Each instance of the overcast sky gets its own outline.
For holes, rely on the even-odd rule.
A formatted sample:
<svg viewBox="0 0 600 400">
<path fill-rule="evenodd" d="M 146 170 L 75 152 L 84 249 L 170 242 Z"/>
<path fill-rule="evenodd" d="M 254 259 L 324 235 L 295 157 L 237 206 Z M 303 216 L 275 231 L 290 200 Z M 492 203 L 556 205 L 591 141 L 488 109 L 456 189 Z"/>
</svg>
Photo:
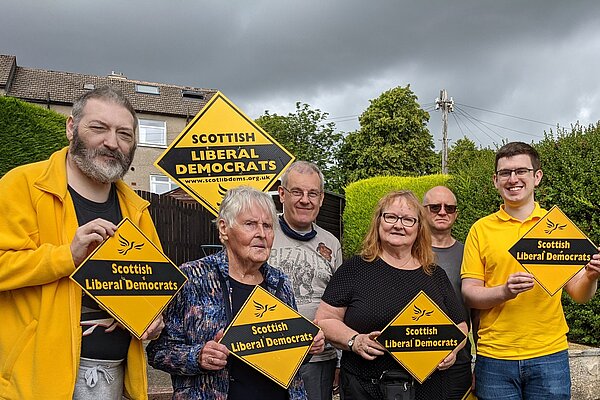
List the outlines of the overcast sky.
<svg viewBox="0 0 600 400">
<path fill-rule="evenodd" d="M 567 127 L 578 121 L 584 124 L 600 121 L 600 1 L 517 0 L 395 1 L 361 0 L 238 0 L 44 0 L 0 0 L 0 53 L 16 55 L 18 66 L 101 75 L 116 71 L 132 79 L 218 89 L 253 119 L 267 110 L 283 115 L 294 111 L 297 100 L 327 112 L 340 131 L 348 132 L 358 129 L 358 117 L 382 91 L 409 84 L 424 109 L 431 112 L 429 128 L 439 149 L 441 140 L 441 114 L 432 108 L 443 87 L 457 104 L 449 119 L 449 144 L 466 135 L 481 146 L 492 146 L 505 140 L 540 141 L 545 131 L 558 124 Z"/>
</svg>

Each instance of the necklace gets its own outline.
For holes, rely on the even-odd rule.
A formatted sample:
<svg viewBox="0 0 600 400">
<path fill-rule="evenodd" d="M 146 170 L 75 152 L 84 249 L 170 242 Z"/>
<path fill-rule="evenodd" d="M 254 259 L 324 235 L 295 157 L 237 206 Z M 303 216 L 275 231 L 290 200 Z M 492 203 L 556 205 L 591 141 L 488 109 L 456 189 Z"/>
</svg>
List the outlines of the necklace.
<svg viewBox="0 0 600 400">
<path fill-rule="evenodd" d="M 403 269 L 403 267 L 407 266 L 413 259 L 412 253 L 408 255 L 410 256 L 404 262 L 397 264 L 394 262 L 388 263 L 395 268 L 399 269 Z M 394 255 L 387 253 L 384 254 L 392 259 L 392 260 L 397 261 L 402 261 L 402 258 L 395 257 Z"/>
</svg>

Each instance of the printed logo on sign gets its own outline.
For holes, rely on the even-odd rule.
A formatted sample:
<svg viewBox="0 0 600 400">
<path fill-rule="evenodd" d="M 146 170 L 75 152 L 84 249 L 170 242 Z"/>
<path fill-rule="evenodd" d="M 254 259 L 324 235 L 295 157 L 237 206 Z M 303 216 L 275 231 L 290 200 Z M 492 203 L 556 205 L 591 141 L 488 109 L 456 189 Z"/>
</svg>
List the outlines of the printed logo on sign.
<svg viewBox="0 0 600 400">
<path fill-rule="evenodd" d="M 258 311 L 254 314 L 259 318 L 262 318 L 264 314 L 268 311 L 275 311 L 276 308 L 276 304 L 271 306 L 267 304 L 262 305 L 256 301 L 253 301 L 255 305 L 255 309 Z"/>
<path fill-rule="evenodd" d="M 129 241 L 125 238 L 123 236 L 119 235 L 119 242 L 122 246 L 118 251 L 119 254 L 126 255 L 131 250 L 140 250 L 144 247 L 144 243 L 136 243 L 133 241 Z"/>
<path fill-rule="evenodd" d="M 412 317 L 413 320 L 417 321 L 424 316 L 430 316 L 433 312 L 433 310 L 429 311 L 425 310 L 421 310 L 417 305 L 414 305 L 414 313 L 417 315 Z"/>
<path fill-rule="evenodd" d="M 546 224 L 548 228 L 544 232 L 548 234 L 550 234 L 557 229 L 560 230 L 564 230 L 567 226 L 567 224 L 563 224 L 563 225 L 556 223 L 553 222 L 549 219 L 548 219 Z"/>
<path fill-rule="evenodd" d="M 116 234 L 106 240 L 90 254 L 88 258 L 70 276 L 86 293 L 94 299 L 133 334 L 139 338 L 154 319 L 158 316 L 187 280 L 185 275 L 126 217 L 117 227 Z M 91 332 L 99 326 L 114 330 L 115 322 L 110 319 L 92 321 L 91 327 L 85 332 Z"/>
<path fill-rule="evenodd" d="M 554 206 L 516 243 L 510 248 L 509 252 L 523 267 L 527 271 L 533 275 L 535 279 L 546 292 L 553 297 L 566 283 L 586 265 L 597 251 L 596 247 L 557 206 Z"/>
<path fill-rule="evenodd" d="M 229 326 L 220 342 L 225 345 L 234 355 L 272 380 L 283 387 L 287 388 L 307 354 L 317 333 L 320 329 L 260 286 L 257 285 Z"/>
<path fill-rule="evenodd" d="M 435 371 L 440 362 L 444 359 L 458 346 L 465 340 L 466 336 L 426 294 L 422 290 L 382 331 L 380 336 L 376 340 L 383 345 L 398 362 L 416 379 L 421 383 Z"/>
<path fill-rule="evenodd" d="M 216 216 L 224 195 L 230 188 L 242 185 L 250 186 L 262 191 L 268 190 L 277 180 L 283 172 L 296 158 L 251 119 L 244 114 L 228 99 L 218 91 L 154 163 L 156 167 L 174 180 L 191 196 Z"/>
</svg>

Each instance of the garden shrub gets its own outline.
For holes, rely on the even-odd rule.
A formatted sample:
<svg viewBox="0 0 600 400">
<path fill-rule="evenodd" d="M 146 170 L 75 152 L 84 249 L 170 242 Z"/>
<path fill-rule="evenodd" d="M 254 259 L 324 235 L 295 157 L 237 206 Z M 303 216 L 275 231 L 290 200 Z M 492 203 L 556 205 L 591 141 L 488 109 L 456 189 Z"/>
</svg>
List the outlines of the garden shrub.
<svg viewBox="0 0 600 400">
<path fill-rule="evenodd" d="M 0 176 L 17 166 L 46 159 L 55 151 L 67 145 L 68 141 L 65 135 L 66 116 L 36 105 L 30 104 L 15 98 L 0 96 Z"/>
</svg>

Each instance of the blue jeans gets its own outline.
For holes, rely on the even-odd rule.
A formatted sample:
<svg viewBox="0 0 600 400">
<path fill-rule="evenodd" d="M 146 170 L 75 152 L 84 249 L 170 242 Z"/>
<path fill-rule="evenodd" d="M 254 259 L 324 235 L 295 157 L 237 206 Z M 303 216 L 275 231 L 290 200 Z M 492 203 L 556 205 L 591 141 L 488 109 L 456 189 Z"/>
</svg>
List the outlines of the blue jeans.
<svg viewBox="0 0 600 400">
<path fill-rule="evenodd" d="M 475 394 L 479 400 L 496 400 L 500 399 L 513 400 L 570 400 L 571 386 L 568 355 L 566 350 L 554 354 L 523 360 L 501 360 L 478 355 L 476 359 L 475 372 Z"/>
</svg>

